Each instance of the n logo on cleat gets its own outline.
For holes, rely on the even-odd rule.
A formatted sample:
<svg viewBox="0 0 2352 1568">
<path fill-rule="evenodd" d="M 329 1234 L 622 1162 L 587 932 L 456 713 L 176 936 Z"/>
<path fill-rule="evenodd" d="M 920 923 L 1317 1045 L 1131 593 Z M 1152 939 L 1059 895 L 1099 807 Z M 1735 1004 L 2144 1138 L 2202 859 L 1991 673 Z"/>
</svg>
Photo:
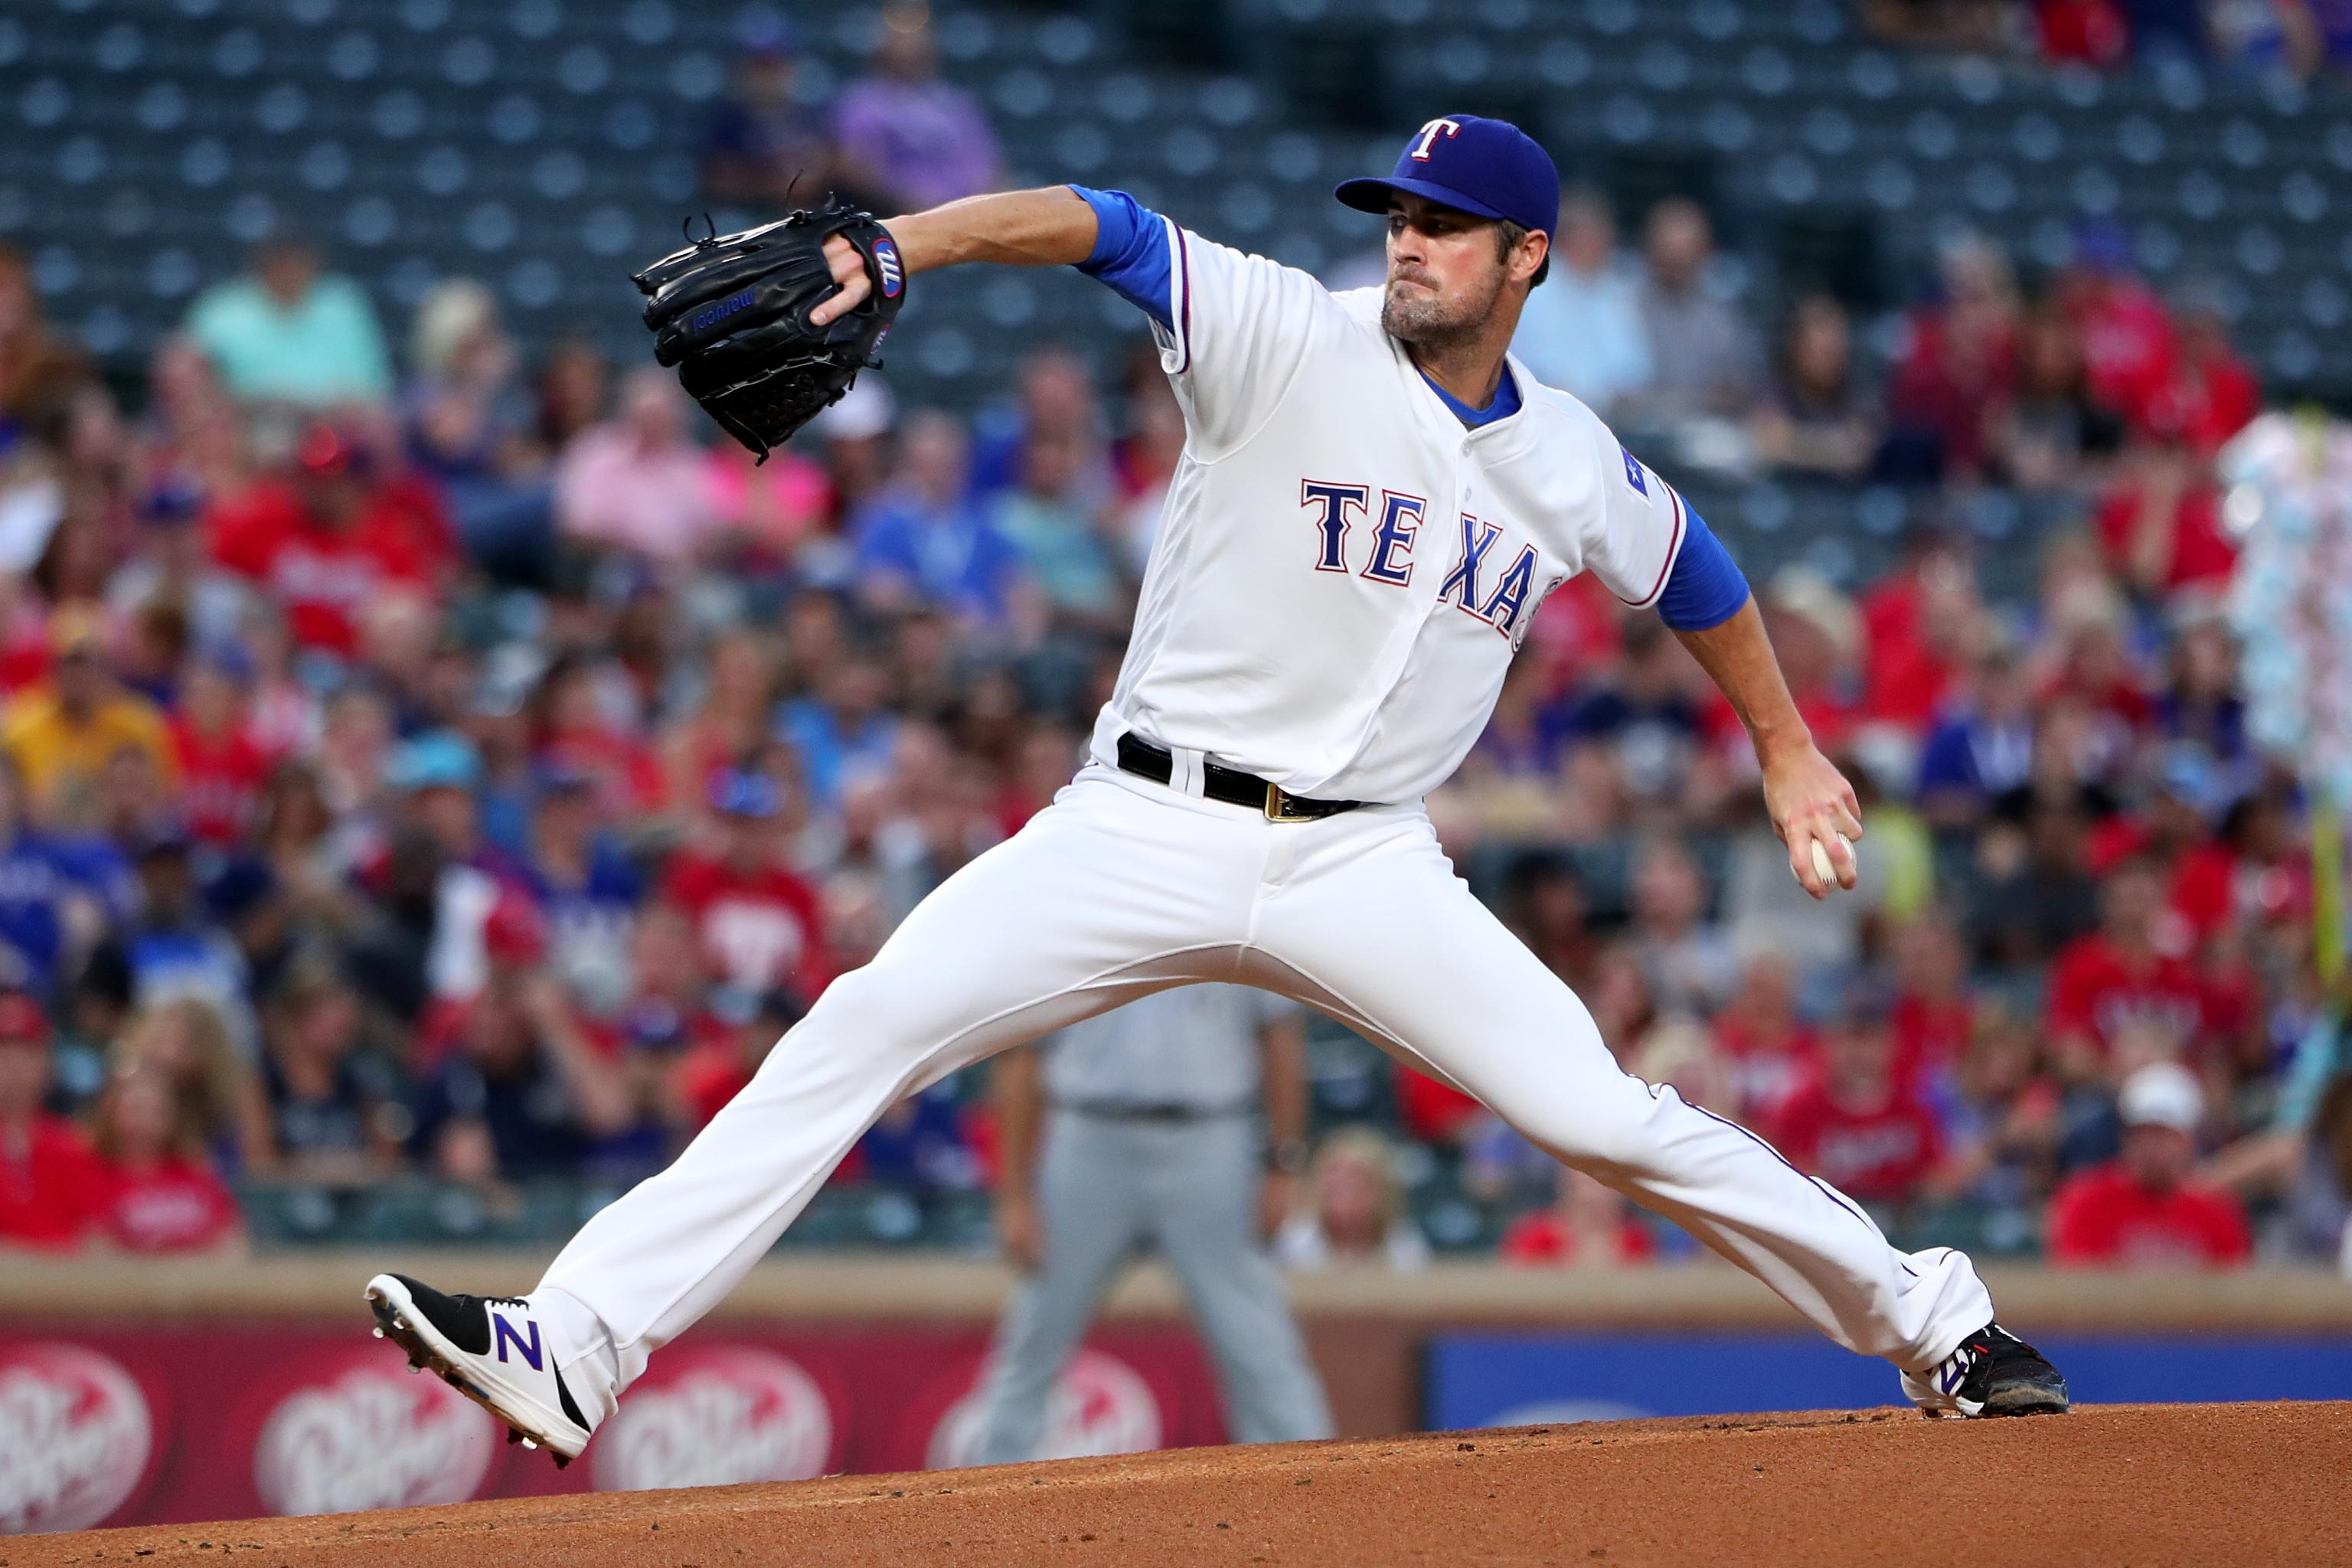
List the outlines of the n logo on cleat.
<svg viewBox="0 0 2352 1568">
<path fill-rule="evenodd" d="M 522 1358 L 533 1371 L 543 1371 L 543 1352 L 539 1327 L 535 1321 L 530 1322 L 528 1340 L 516 1331 L 504 1315 L 494 1311 L 491 1315 L 494 1331 L 494 1345 L 500 1363 L 509 1362 L 507 1346 L 510 1341 Z"/>
</svg>

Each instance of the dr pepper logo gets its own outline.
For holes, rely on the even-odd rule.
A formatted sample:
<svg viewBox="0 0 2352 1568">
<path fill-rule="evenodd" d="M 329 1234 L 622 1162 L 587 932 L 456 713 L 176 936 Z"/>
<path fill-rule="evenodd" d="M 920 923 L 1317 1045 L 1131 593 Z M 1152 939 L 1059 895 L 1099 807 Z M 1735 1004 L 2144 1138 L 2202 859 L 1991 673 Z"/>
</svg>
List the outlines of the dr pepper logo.
<svg viewBox="0 0 2352 1568">
<path fill-rule="evenodd" d="M 596 1489 L 614 1491 L 810 1479 L 830 1469 L 836 1428 L 830 1399 L 805 1370 L 786 1356 L 748 1346 L 671 1352 L 677 1359 L 628 1393 L 591 1451 Z"/>
<path fill-rule="evenodd" d="M 402 1362 L 356 1351 L 348 1360 L 305 1379 L 278 1399 L 261 1423 L 254 1451 L 254 1481 L 265 1510 L 275 1515 L 306 1515 L 459 1502 L 477 1497 L 499 1451 L 499 1430 L 493 1419 L 436 1377 L 409 1374 Z"/>
<path fill-rule="evenodd" d="M 154 1418 L 138 1384 L 117 1362 L 83 1347 L 61 1343 L 31 1343 L 0 1350 L 0 1533 L 75 1531 L 100 1525 L 122 1506 L 139 1486 L 154 1450 Z"/>
</svg>

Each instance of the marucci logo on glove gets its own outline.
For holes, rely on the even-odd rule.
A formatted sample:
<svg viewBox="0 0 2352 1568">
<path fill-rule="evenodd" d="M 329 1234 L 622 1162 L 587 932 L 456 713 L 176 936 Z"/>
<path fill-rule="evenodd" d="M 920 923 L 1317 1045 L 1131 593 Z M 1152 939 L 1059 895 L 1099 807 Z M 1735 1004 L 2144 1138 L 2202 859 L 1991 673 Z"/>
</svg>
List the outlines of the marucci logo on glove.
<svg viewBox="0 0 2352 1568">
<path fill-rule="evenodd" d="M 904 275 L 901 262 L 892 241 L 887 238 L 877 239 L 873 245 L 873 254 L 881 280 L 881 292 L 885 299 L 896 299 L 904 286 Z"/>
<path fill-rule="evenodd" d="M 697 313 L 689 320 L 688 326 L 695 331 L 704 331 L 751 305 L 754 299 L 754 290 L 748 288 Z"/>
</svg>

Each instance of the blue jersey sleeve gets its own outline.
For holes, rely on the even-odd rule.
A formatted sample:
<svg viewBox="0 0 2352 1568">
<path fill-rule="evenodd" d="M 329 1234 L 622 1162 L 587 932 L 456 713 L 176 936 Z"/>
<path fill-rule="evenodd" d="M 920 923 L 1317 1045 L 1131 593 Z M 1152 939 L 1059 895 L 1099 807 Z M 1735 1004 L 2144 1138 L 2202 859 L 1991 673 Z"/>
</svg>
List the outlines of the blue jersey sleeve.
<svg viewBox="0 0 2352 1568">
<path fill-rule="evenodd" d="M 1677 631 L 1707 630 L 1730 619 L 1749 598 L 1749 585 L 1736 563 L 1695 510 L 1687 510 L 1687 532 L 1656 605 L 1664 625 Z"/>
<path fill-rule="evenodd" d="M 1099 230 L 1093 251 L 1078 269 L 1102 282 L 1150 316 L 1161 328 L 1172 330 L 1172 262 L 1168 222 L 1123 192 L 1105 192 L 1072 184 L 1071 189 L 1095 209 Z"/>
</svg>

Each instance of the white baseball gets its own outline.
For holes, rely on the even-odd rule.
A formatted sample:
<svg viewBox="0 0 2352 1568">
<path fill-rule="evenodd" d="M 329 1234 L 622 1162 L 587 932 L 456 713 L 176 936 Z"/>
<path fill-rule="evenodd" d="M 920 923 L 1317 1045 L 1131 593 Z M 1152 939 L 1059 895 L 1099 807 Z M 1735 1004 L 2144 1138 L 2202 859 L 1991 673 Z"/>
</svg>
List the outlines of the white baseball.
<svg viewBox="0 0 2352 1568">
<path fill-rule="evenodd" d="M 1835 888 L 1839 885 L 1835 867 L 1825 843 L 1818 838 L 1812 841 L 1811 846 L 1812 865 L 1817 876 L 1826 887 Z"/>
</svg>

